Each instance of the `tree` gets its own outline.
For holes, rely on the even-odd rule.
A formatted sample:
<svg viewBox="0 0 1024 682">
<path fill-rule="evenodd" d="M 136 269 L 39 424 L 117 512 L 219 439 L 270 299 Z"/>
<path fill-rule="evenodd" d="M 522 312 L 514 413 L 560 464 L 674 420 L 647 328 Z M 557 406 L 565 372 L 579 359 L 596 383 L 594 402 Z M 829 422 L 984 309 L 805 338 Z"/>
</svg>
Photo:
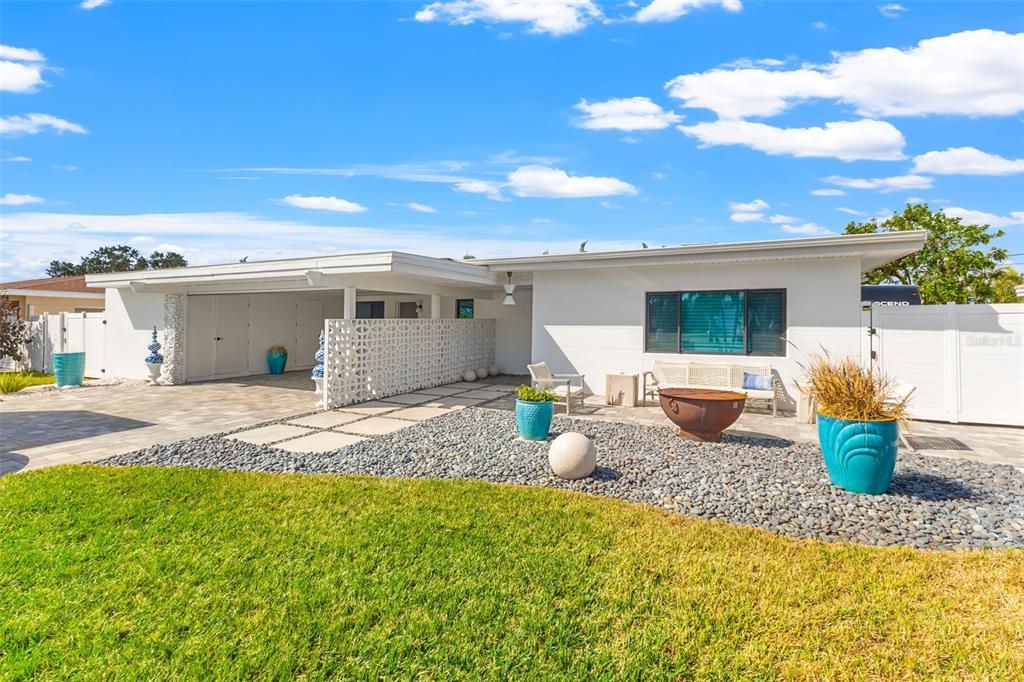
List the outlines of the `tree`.
<svg viewBox="0 0 1024 682">
<path fill-rule="evenodd" d="M 1024 275 L 1010 266 L 1005 266 L 998 272 L 993 284 L 994 292 L 990 300 L 978 301 L 986 303 L 1017 303 L 1020 299 L 1016 293 L 1016 288 L 1020 286 L 1024 286 Z"/>
<path fill-rule="evenodd" d="M 188 266 L 184 257 L 177 253 L 154 251 L 147 260 L 136 248 L 125 245 L 102 246 L 92 251 L 86 256 L 81 258 L 79 264 L 55 260 L 51 262 L 45 273 L 50 277 L 59 277 L 99 273 L 119 272 L 180 267 Z"/>
<path fill-rule="evenodd" d="M 1001 263 L 1006 259 L 1007 250 L 995 247 L 984 249 L 992 240 L 1005 235 L 1000 229 L 992 231 L 989 225 L 964 224 L 961 218 L 948 216 L 941 211 L 931 211 L 927 204 L 907 204 L 903 212 L 894 214 L 880 223 L 875 218 L 861 223 L 851 222 L 846 226 L 845 234 L 863 234 L 920 230 L 927 231 L 925 245 L 918 251 L 864 274 L 863 284 L 896 283 L 919 286 L 923 302 L 930 304 L 979 302 L 988 300 L 995 294 L 995 283 L 999 276 Z"/>
<path fill-rule="evenodd" d="M 24 359 L 22 351 L 26 339 L 27 329 L 27 323 L 19 318 L 19 304 L 6 295 L 0 295 L 0 358 L 10 358 L 20 364 Z"/>
<path fill-rule="evenodd" d="M 149 269 L 160 269 L 186 267 L 188 262 L 180 254 L 173 252 L 166 252 L 154 251 L 150 256 L 148 260 L 148 265 Z"/>
</svg>

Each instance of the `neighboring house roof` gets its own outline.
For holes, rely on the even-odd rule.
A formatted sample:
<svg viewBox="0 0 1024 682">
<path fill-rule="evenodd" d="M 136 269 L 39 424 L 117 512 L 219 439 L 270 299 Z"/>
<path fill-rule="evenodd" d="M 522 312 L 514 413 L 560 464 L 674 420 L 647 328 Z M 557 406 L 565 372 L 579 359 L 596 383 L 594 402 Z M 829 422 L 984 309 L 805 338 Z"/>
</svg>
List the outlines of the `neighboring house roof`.
<svg viewBox="0 0 1024 682">
<path fill-rule="evenodd" d="M 245 292 L 271 289 L 278 286 L 330 289 L 342 286 L 391 291 L 417 291 L 414 285 L 427 283 L 452 287 L 494 287 L 503 284 L 506 272 L 529 273 L 542 270 L 596 267 L 623 267 L 835 258 L 859 258 L 862 273 L 916 251 L 924 245 L 925 231 L 909 231 L 721 244 L 704 244 L 622 251 L 581 253 L 473 260 L 452 260 L 393 251 L 333 255 L 168 269 L 87 275 L 88 282 L 95 286 L 132 289 L 136 291 L 169 292 L 186 290 L 190 293 Z"/>
<path fill-rule="evenodd" d="M 104 288 L 88 286 L 85 275 L 24 280 L 0 283 L 0 292 L 9 295 L 55 297 L 93 298 L 102 298 L 105 293 Z"/>
</svg>

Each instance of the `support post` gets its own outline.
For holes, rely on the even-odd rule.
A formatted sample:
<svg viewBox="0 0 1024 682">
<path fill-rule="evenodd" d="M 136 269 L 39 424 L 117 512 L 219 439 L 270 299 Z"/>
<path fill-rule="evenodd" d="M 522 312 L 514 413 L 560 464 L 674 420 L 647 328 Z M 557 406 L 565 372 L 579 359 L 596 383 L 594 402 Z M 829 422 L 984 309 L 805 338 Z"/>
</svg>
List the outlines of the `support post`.
<svg viewBox="0 0 1024 682">
<path fill-rule="evenodd" d="M 356 302 L 357 292 L 355 287 L 345 287 L 343 291 L 343 319 L 356 319 Z"/>
<path fill-rule="evenodd" d="M 441 319 L 441 296 L 437 294 L 432 294 L 430 299 L 431 303 L 431 319 Z"/>
</svg>

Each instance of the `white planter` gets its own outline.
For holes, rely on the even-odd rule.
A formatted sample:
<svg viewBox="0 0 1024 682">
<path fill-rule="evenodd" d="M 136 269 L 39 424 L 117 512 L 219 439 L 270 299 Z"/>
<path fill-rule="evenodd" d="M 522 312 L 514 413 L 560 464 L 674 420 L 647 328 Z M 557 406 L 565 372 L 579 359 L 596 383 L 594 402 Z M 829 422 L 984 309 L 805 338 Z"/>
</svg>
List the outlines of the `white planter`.
<svg viewBox="0 0 1024 682">
<path fill-rule="evenodd" d="M 323 386 L 324 378 L 320 377 L 311 377 L 315 384 L 315 395 L 319 396 L 323 395 Z"/>
<path fill-rule="evenodd" d="M 163 363 L 151 363 L 147 362 L 146 364 L 150 375 L 149 380 L 151 384 L 156 385 L 159 381 Z"/>
</svg>

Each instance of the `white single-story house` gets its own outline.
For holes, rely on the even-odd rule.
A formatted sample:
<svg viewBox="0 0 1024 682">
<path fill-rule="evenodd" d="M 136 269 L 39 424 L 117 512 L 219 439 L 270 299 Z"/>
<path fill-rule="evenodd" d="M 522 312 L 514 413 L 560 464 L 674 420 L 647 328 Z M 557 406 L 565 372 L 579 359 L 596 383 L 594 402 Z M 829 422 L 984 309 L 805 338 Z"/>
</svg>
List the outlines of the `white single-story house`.
<svg viewBox="0 0 1024 682">
<path fill-rule="evenodd" d="M 812 352 L 823 346 L 838 355 L 861 352 L 861 274 L 920 249 L 926 237 L 922 231 L 749 242 L 456 261 L 392 251 L 312 257 L 88 276 L 88 285 L 106 288 L 106 377 L 144 378 L 148 373 L 143 361 L 154 326 L 160 333 L 167 361 L 162 378 L 172 383 L 267 373 L 266 350 L 273 344 L 288 348 L 290 369 L 312 368 L 321 330 L 327 330 L 327 378 L 377 384 L 371 395 L 379 395 L 385 375 L 419 374 L 412 387 L 451 381 L 454 365 L 495 364 L 502 373 L 525 374 L 527 363 L 545 361 L 554 372 L 585 374 L 588 390 L 602 393 L 607 373 L 641 373 L 658 358 L 771 365 L 791 396 L 801 351 Z M 442 322 L 471 318 L 477 323 Z"/>
</svg>

